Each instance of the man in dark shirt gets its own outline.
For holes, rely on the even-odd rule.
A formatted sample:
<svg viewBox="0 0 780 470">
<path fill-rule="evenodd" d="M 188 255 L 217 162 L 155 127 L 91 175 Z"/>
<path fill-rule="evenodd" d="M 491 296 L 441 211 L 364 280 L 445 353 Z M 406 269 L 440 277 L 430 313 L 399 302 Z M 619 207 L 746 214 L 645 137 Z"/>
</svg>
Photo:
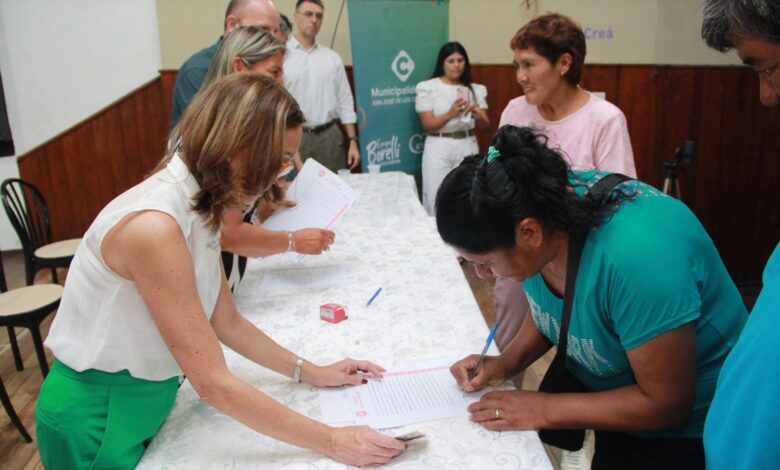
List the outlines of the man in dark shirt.
<svg viewBox="0 0 780 470">
<path fill-rule="evenodd" d="M 181 115 L 201 86 L 211 62 L 221 43 L 221 36 L 214 44 L 194 54 L 181 66 L 176 79 L 173 92 L 171 126 L 175 126 Z M 226 11 L 223 37 L 237 27 L 252 25 L 262 27 L 270 32 L 281 41 L 280 22 L 280 14 L 271 0 L 231 0 Z"/>
</svg>

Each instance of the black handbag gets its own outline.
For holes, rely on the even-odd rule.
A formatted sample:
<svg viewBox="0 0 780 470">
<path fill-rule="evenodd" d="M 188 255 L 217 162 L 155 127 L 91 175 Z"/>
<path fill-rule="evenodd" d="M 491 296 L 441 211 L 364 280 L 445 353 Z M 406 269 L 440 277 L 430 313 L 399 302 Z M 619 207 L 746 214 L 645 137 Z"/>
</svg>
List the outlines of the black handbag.
<svg viewBox="0 0 780 470">
<path fill-rule="evenodd" d="M 567 369 L 565 364 L 568 339 L 568 329 L 571 315 L 571 311 L 575 290 L 575 284 L 582 252 L 587 234 L 571 236 L 568 249 L 566 279 L 562 314 L 557 353 L 539 385 L 539 391 L 549 393 L 582 393 L 587 391 L 583 383 L 579 380 Z M 567 450 L 573 451 L 581 449 L 584 441 L 585 429 L 543 429 L 538 432 L 543 443 Z M 613 173 L 604 177 L 593 185 L 587 196 L 603 205 L 607 203 L 610 194 L 617 185 L 631 178 L 621 174 Z"/>
</svg>

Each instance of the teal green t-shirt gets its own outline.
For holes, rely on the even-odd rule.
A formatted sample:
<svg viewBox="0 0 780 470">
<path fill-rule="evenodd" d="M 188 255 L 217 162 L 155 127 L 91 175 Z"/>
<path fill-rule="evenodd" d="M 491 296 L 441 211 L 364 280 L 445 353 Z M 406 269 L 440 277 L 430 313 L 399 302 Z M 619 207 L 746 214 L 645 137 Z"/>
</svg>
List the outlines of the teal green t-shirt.
<svg viewBox="0 0 780 470">
<path fill-rule="evenodd" d="M 721 260 L 714 244 L 692 212 L 682 203 L 639 181 L 627 181 L 619 186 L 630 196 L 619 203 L 612 216 L 588 235 L 579 267 L 568 335 L 567 368 L 592 391 L 610 390 L 636 383 L 626 352 L 661 334 L 692 322 L 696 324 L 696 399 L 691 420 L 683 427 L 634 434 L 649 437 L 701 437 L 705 418 L 722 364 L 735 343 L 747 318 L 747 313 L 738 291 Z M 551 292 L 539 274 L 523 282 L 536 326 L 552 343 L 557 344 L 563 300 Z M 582 194 L 606 173 L 589 170 L 572 172 L 569 177 L 576 192 Z"/>
</svg>

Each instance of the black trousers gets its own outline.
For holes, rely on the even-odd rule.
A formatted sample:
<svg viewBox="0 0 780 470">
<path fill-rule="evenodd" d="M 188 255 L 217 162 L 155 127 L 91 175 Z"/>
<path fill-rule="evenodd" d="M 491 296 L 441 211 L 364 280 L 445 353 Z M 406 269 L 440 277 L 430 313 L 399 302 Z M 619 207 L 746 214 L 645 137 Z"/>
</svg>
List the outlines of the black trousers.
<svg viewBox="0 0 780 470">
<path fill-rule="evenodd" d="M 618 432 L 595 431 L 595 452 L 592 464 L 592 470 L 632 469 L 637 470 L 705 470 L 705 465 L 703 442 L 701 438 L 661 438 L 645 439 Z"/>
</svg>

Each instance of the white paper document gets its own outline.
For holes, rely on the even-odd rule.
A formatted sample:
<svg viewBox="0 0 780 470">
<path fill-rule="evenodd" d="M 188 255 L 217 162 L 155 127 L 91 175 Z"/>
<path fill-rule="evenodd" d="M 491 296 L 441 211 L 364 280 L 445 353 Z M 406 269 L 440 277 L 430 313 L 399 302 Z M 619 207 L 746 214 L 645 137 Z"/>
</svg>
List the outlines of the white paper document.
<svg viewBox="0 0 780 470">
<path fill-rule="evenodd" d="M 279 231 L 292 231 L 308 228 L 315 228 L 332 229 L 355 202 L 357 198 L 357 192 L 340 177 L 313 159 L 308 159 L 286 193 L 286 198 L 297 203 L 294 207 L 277 209 L 262 225 L 265 229 Z M 304 255 L 296 254 L 296 258 L 300 260 Z"/>
<path fill-rule="evenodd" d="M 467 406 L 492 389 L 487 389 L 474 393 L 467 393 L 461 390 L 449 370 L 452 361 L 443 361 L 406 365 L 389 369 L 381 379 L 368 379 L 368 383 L 363 385 L 320 390 L 319 395 L 322 417 L 322 421 L 328 424 L 358 424 L 367 425 L 375 429 L 382 429 L 441 419 L 463 416 L 468 416 Z"/>
<path fill-rule="evenodd" d="M 304 290 L 325 289 L 333 287 L 340 287 L 356 283 L 358 278 L 350 265 L 334 265 L 332 266 L 314 266 L 302 268 L 279 269 L 263 271 L 259 287 L 256 294 L 262 298 L 280 296 L 298 293 Z"/>
</svg>

